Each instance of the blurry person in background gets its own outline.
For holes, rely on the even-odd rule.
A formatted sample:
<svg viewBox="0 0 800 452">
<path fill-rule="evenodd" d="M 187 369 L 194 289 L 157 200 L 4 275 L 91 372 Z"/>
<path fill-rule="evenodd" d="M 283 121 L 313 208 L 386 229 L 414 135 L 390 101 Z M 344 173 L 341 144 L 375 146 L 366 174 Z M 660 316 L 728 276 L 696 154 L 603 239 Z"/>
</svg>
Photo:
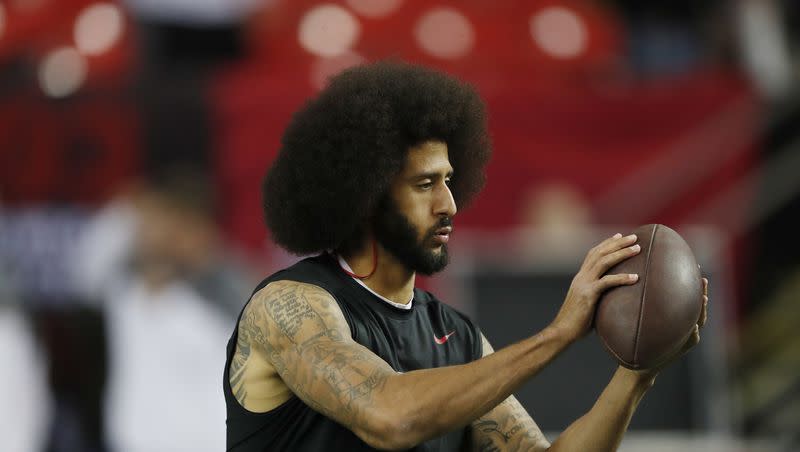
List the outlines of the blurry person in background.
<svg viewBox="0 0 800 452">
<path fill-rule="evenodd" d="M 14 292 L 12 281 L 9 280 L 4 263 L 0 260 L 0 429 L 0 450 L 4 452 L 27 452 L 43 450 L 46 427 L 48 393 L 43 356 L 35 340 L 28 322 L 18 305 L 18 298 Z"/>
<path fill-rule="evenodd" d="M 551 265 L 565 264 L 571 265 L 575 262 L 580 262 L 582 256 L 595 239 L 591 206 L 584 196 L 577 188 L 565 182 L 550 182 L 529 190 L 521 196 L 520 227 L 515 238 L 515 248 L 526 261 L 541 262 L 547 261 Z"/>
<path fill-rule="evenodd" d="M 109 374 L 105 416 L 109 446 L 114 450 L 129 452 L 218 451 L 224 447 L 223 399 L 219 389 L 219 370 L 224 360 L 224 345 L 234 314 L 230 303 L 246 295 L 245 275 L 226 256 L 215 219 L 215 206 L 211 188 L 201 173 L 181 168 L 172 168 L 163 171 L 114 201 L 96 216 L 78 246 L 76 279 L 93 298 L 101 300 L 106 314 L 109 346 Z"/>
<path fill-rule="evenodd" d="M 71 258 L 71 251 L 88 218 L 86 211 L 70 203 L 16 203 L 5 204 L 0 216 L 0 285 L 6 303 L 5 316 L 7 323 L 1 327 L 0 340 L 8 353 L 0 352 L 1 371 L 9 380 L 3 389 L 13 391 L 9 398 L 0 393 L 0 399 L 15 421 L 0 423 L 0 430 L 13 427 L 15 432 L 7 437 L 11 441 L 31 433 L 31 425 L 45 425 L 45 432 L 35 431 L 35 442 L 40 448 L 25 447 L 25 451 L 67 452 L 104 451 L 102 427 L 101 398 L 105 388 L 106 356 L 102 317 L 77 290 L 71 277 L 74 262 Z M 29 332 L 35 337 L 36 348 L 31 342 Z M 4 447 L 0 439 L 0 450 L 15 450 Z"/>
</svg>

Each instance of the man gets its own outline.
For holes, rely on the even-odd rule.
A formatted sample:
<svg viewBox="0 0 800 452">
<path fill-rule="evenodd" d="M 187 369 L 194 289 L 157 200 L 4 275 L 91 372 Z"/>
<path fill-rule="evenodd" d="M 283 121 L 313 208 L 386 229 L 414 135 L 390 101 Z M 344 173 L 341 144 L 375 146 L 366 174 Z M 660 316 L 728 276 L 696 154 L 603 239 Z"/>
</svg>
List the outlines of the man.
<svg viewBox="0 0 800 452">
<path fill-rule="evenodd" d="M 244 282 L 233 276 L 236 265 L 224 254 L 214 216 L 216 208 L 210 184 L 201 172 L 186 166 L 169 166 L 152 172 L 143 180 L 118 195 L 96 214 L 81 232 L 74 247 L 72 274 L 76 287 L 88 299 L 97 301 L 104 315 L 108 354 L 108 374 L 105 385 L 102 424 L 110 450 L 131 452 L 218 451 L 224 448 L 223 400 L 220 396 L 217 370 L 222 366 L 225 341 L 230 334 L 229 326 L 236 313 L 228 300 L 242 299 L 249 291 Z M 87 447 L 67 450 L 94 450 Z"/>
<path fill-rule="evenodd" d="M 657 371 L 635 372 L 620 367 L 593 407 L 550 444 L 512 393 L 590 329 L 596 298 L 609 287 L 636 283 L 637 275 L 603 275 L 613 265 L 639 252 L 636 237 L 616 235 L 593 247 L 573 281 L 559 314 L 545 330 L 495 353 L 471 320 L 414 286 L 415 273 L 432 274 L 443 269 L 448 261 L 447 247 L 457 206 L 466 204 L 482 187 L 484 170 L 490 151 L 483 105 L 472 88 L 436 72 L 402 64 L 380 63 L 349 70 L 332 80 L 328 88 L 295 115 L 284 136 L 282 149 L 264 181 L 265 215 L 275 242 L 298 254 L 320 253 L 263 280 L 242 312 L 238 326 L 229 343 L 224 388 L 228 410 L 228 449 L 240 451 L 280 451 L 407 449 L 431 451 L 482 450 L 615 450 L 642 395 L 653 384 Z M 696 329 L 681 354 L 700 340 Z"/>
</svg>

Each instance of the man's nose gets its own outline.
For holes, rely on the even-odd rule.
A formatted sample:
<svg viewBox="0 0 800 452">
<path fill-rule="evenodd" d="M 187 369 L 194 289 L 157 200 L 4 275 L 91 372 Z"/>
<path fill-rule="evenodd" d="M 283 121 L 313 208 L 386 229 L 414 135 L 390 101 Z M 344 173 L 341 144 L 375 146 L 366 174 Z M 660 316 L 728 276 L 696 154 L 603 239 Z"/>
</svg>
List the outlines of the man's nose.
<svg viewBox="0 0 800 452">
<path fill-rule="evenodd" d="M 436 201 L 436 205 L 434 207 L 434 214 L 438 215 L 451 217 L 455 215 L 457 211 L 457 207 L 454 198 L 450 189 L 446 184 L 443 184 Z"/>
</svg>

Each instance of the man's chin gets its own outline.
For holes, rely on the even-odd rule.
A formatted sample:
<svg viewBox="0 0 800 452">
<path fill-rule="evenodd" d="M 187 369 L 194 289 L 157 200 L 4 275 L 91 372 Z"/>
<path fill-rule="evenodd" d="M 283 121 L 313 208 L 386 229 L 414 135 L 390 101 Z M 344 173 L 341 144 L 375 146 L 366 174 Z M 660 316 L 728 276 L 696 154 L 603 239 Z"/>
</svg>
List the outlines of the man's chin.
<svg viewBox="0 0 800 452">
<path fill-rule="evenodd" d="M 429 276 L 444 270 L 449 261 L 446 245 L 439 245 L 439 246 L 427 253 L 425 261 L 422 265 L 418 265 L 416 271 L 422 274 Z"/>
<path fill-rule="evenodd" d="M 426 252 L 427 256 L 427 260 L 432 261 L 430 260 L 439 259 L 444 255 L 447 254 L 447 246 L 443 244 L 440 244 L 429 247 Z"/>
<path fill-rule="evenodd" d="M 428 248 L 428 249 L 433 250 L 440 251 L 447 248 L 447 243 L 445 243 L 435 238 L 428 238 L 425 242 L 421 242 L 426 244 Z"/>
</svg>

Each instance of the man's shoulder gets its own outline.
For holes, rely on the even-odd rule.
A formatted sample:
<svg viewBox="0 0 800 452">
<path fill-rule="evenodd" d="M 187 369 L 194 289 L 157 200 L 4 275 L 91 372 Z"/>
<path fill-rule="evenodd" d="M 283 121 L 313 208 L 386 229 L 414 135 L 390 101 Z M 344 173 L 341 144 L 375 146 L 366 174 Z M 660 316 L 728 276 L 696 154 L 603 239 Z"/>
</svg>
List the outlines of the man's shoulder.
<svg viewBox="0 0 800 452">
<path fill-rule="evenodd" d="M 299 329 L 312 330 L 321 328 L 349 330 L 349 326 L 345 319 L 337 301 L 331 292 L 320 286 L 304 282 L 286 279 L 280 279 L 271 282 L 255 293 L 245 308 L 243 319 L 249 319 L 263 328 L 273 322 L 284 334 L 292 335 Z"/>
<path fill-rule="evenodd" d="M 317 274 L 330 271 L 331 256 L 326 253 L 306 257 L 298 261 L 293 264 L 278 271 L 266 278 L 267 279 L 283 276 L 283 275 L 304 274 L 308 273 L 313 274 Z"/>
<path fill-rule="evenodd" d="M 325 288 L 327 280 L 331 279 L 331 272 L 327 254 L 321 254 L 314 256 L 307 257 L 287 267 L 273 273 L 264 278 L 256 287 L 252 293 L 255 294 L 261 291 L 269 284 L 279 281 L 293 281 L 318 286 L 321 288 Z"/>
</svg>

